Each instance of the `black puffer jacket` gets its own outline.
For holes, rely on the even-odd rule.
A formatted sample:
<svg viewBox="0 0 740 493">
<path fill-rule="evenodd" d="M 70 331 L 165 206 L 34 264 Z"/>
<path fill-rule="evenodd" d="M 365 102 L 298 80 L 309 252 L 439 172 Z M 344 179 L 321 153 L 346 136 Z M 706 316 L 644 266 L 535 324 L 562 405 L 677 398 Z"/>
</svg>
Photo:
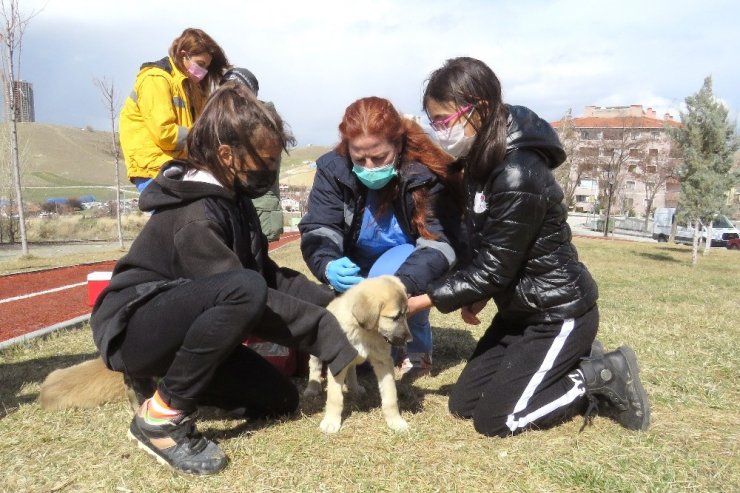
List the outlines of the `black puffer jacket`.
<svg viewBox="0 0 740 493">
<path fill-rule="evenodd" d="M 428 292 L 434 304 L 440 311 L 447 313 L 480 300 L 494 299 L 501 317 L 524 323 L 552 322 L 580 316 L 595 305 L 598 295 L 597 286 L 585 266 L 579 261 L 576 249 L 572 243 L 563 193 L 551 171 L 565 160 L 565 153 L 553 128 L 529 109 L 512 105 L 509 109 L 507 151 L 504 162 L 490 171 L 484 182 L 466 176 L 466 197 L 471 235 L 472 261 L 449 275 L 431 284 Z"/>
<path fill-rule="evenodd" d="M 415 243 L 416 249 L 399 268 L 396 274 L 404 284 L 409 294 L 421 294 L 430 282 L 445 274 L 458 261 L 456 249 L 460 249 L 460 242 L 464 237 L 460 210 L 451 193 L 428 167 L 414 161 L 404 166 L 398 178 L 400 192 L 392 207 L 402 229 Z M 317 159 L 317 172 L 309 199 L 308 211 L 299 224 L 301 235 L 301 247 L 304 259 L 314 275 L 323 282 L 328 282 L 325 275 L 326 266 L 331 261 L 346 256 L 353 258 L 364 212 L 367 188 L 361 185 L 351 170 L 352 164 L 348 158 L 332 151 Z M 429 231 L 437 237 L 434 241 L 420 237 L 411 227 L 411 220 L 414 209 L 412 191 L 423 187 L 428 191 L 431 213 L 426 224 Z"/>
</svg>

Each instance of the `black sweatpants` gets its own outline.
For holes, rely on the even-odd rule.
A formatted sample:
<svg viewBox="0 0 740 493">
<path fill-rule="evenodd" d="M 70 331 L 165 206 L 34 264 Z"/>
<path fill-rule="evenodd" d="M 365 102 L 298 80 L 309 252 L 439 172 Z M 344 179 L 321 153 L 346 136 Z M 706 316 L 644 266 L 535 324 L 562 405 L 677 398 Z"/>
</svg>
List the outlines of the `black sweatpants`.
<svg viewBox="0 0 740 493">
<path fill-rule="evenodd" d="M 462 418 L 472 418 L 476 430 L 484 435 L 505 437 L 529 428 L 547 428 L 560 423 L 582 412 L 585 388 L 582 379 L 575 371 L 581 358 L 588 356 L 598 328 L 599 310 L 595 305 L 590 311 L 577 318 L 555 323 L 532 325 L 522 325 L 507 321 L 496 315 L 462 372 L 450 395 L 449 406 L 450 412 Z"/>
<path fill-rule="evenodd" d="M 321 285 L 312 282 L 297 272 L 282 268 L 277 275 L 277 289 L 269 289 L 259 272 L 248 270 L 231 271 L 204 278 L 190 281 L 159 294 L 137 309 L 129 320 L 119 349 L 127 373 L 135 377 L 162 377 L 158 388 L 165 402 L 174 407 L 190 412 L 200 403 L 229 409 L 244 408 L 247 416 L 255 418 L 279 415 L 294 411 L 298 404 L 298 393 L 292 382 L 254 351 L 242 345 L 243 340 L 253 334 L 265 339 L 301 349 L 328 361 L 335 373 L 352 361 L 357 353 L 347 340 L 336 319 L 323 308 L 333 297 L 333 293 Z"/>
</svg>

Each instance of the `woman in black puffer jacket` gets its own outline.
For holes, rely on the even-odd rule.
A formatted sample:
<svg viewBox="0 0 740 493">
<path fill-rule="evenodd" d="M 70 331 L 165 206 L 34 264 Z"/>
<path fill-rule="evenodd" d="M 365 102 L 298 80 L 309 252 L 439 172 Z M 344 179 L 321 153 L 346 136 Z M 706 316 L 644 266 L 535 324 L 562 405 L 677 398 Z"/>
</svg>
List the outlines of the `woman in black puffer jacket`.
<svg viewBox="0 0 740 493">
<path fill-rule="evenodd" d="M 471 261 L 428 286 L 427 294 L 410 298 L 410 312 L 434 306 L 445 314 L 459 308 L 466 323 L 479 324 L 477 316 L 490 298 L 495 301 L 498 311 L 451 392 L 449 407 L 454 415 L 472 419 L 477 430 L 485 435 L 508 436 L 529 428 L 547 428 L 583 412 L 590 416 L 596 410 L 631 429 L 645 430 L 649 422 L 649 403 L 638 377 L 637 361 L 633 351 L 626 346 L 606 354 L 598 350 L 588 357 L 598 329 L 597 286 L 585 266 L 578 259 L 569 228 L 563 193 L 550 171 L 564 162 L 566 155 L 552 127 L 527 108 L 503 104 L 499 80 L 487 64 L 472 58 L 452 58 L 430 76 L 424 95 L 424 107 L 442 147 L 455 156 L 464 170 Z"/>
</svg>

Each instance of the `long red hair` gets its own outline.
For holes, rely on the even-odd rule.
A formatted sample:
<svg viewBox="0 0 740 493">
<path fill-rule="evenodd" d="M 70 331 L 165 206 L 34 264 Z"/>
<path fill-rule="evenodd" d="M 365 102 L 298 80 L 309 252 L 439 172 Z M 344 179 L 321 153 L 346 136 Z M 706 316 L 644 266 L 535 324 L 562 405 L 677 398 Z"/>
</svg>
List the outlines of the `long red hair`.
<svg viewBox="0 0 740 493">
<path fill-rule="evenodd" d="M 386 140 L 395 146 L 401 148 L 401 155 L 395 164 L 399 171 L 412 162 L 418 162 L 426 166 L 446 183 L 453 186 L 459 182 L 459 174 L 450 172 L 449 165 L 455 160 L 435 144 L 419 124 L 410 119 L 402 117 L 389 100 L 377 97 L 365 97 L 354 102 L 346 108 L 344 116 L 339 126 L 340 142 L 335 149 L 341 156 L 349 156 L 349 141 L 355 138 L 369 135 Z M 418 188 L 412 192 L 414 207 L 412 218 L 412 226 L 420 236 L 429 239 L 436 239 L 426 226 L 431 207 L 428 190 L 424 188 Z M 382 215 L 391 205 L 399 193 L 398 180 L 394 179 L 391 183 L 379 191 L 380 205 L 378 214 Z"/>
</svg>

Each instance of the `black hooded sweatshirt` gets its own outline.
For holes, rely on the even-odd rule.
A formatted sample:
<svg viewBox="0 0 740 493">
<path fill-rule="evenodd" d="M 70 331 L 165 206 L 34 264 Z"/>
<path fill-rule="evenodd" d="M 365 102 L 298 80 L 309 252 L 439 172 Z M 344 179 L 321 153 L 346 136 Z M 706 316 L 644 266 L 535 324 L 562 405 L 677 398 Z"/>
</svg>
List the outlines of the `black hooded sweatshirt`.
<svg viewBox="0 0 740 493">
<path fill-rule="evenodd" d="M 472 261 L 451 274 L 431 284 L 428 291 L 434 305 L 445 314 L 477 301 L 493 299 L 502 318 L 524 324 L 555 322 L 580 316 L 594 306 L 598 297 L 597 285 L 578 257 L 567 221 L 567 211 L 562 190 L 551 171 L 565 161 L 566 155 L 555 132 L 549 124 L 525 107 L 509 106 L 507 129 L 507 151 L 503 162 L 490 169 L 486 177 L 478 179 L 466 171 L 466 208 L 469 212 L 468 227 L 471 235 Z"/>
<path fill-rule="evenodd" d="M 260 229 L 258 215 L 251 200 L 216 184 L 199 181 L 184 181 L 188 163 L 175 160 L 164 165 L 156 179 L 148 185 L 140 197 L 140 210 L 154 212 L 131 246 L 129 253 L 117 261 L 110 284 L 101 294 L 93 309 L 91 320 L 94 340 L 106 364 L 114 370 L 124 371 L 116 340 L 125 330 L 127 322 L 134 310 L 159 293 L 188 281 L 236 269 L 248 269 L 258 271 L 266 281 L 268 288 L 267 310 L 280 316 L 280 300 L 287 296 L 276 290 L 281 279 L 295 278 L 299 273 L 276 265 L 268 256 L 267 239 Z M 260 337 L 280 343 L 297 347 L 313 354 L 332 355 L 329 366 L 334 374 L 352 361 L 357 354 L 336 323 L 336 336 L 320 340 L 315 339 L 315 327 L 289 327 L 290 333 L 272 338 L 267 334 L 259 333 Z"/>
</svg>

